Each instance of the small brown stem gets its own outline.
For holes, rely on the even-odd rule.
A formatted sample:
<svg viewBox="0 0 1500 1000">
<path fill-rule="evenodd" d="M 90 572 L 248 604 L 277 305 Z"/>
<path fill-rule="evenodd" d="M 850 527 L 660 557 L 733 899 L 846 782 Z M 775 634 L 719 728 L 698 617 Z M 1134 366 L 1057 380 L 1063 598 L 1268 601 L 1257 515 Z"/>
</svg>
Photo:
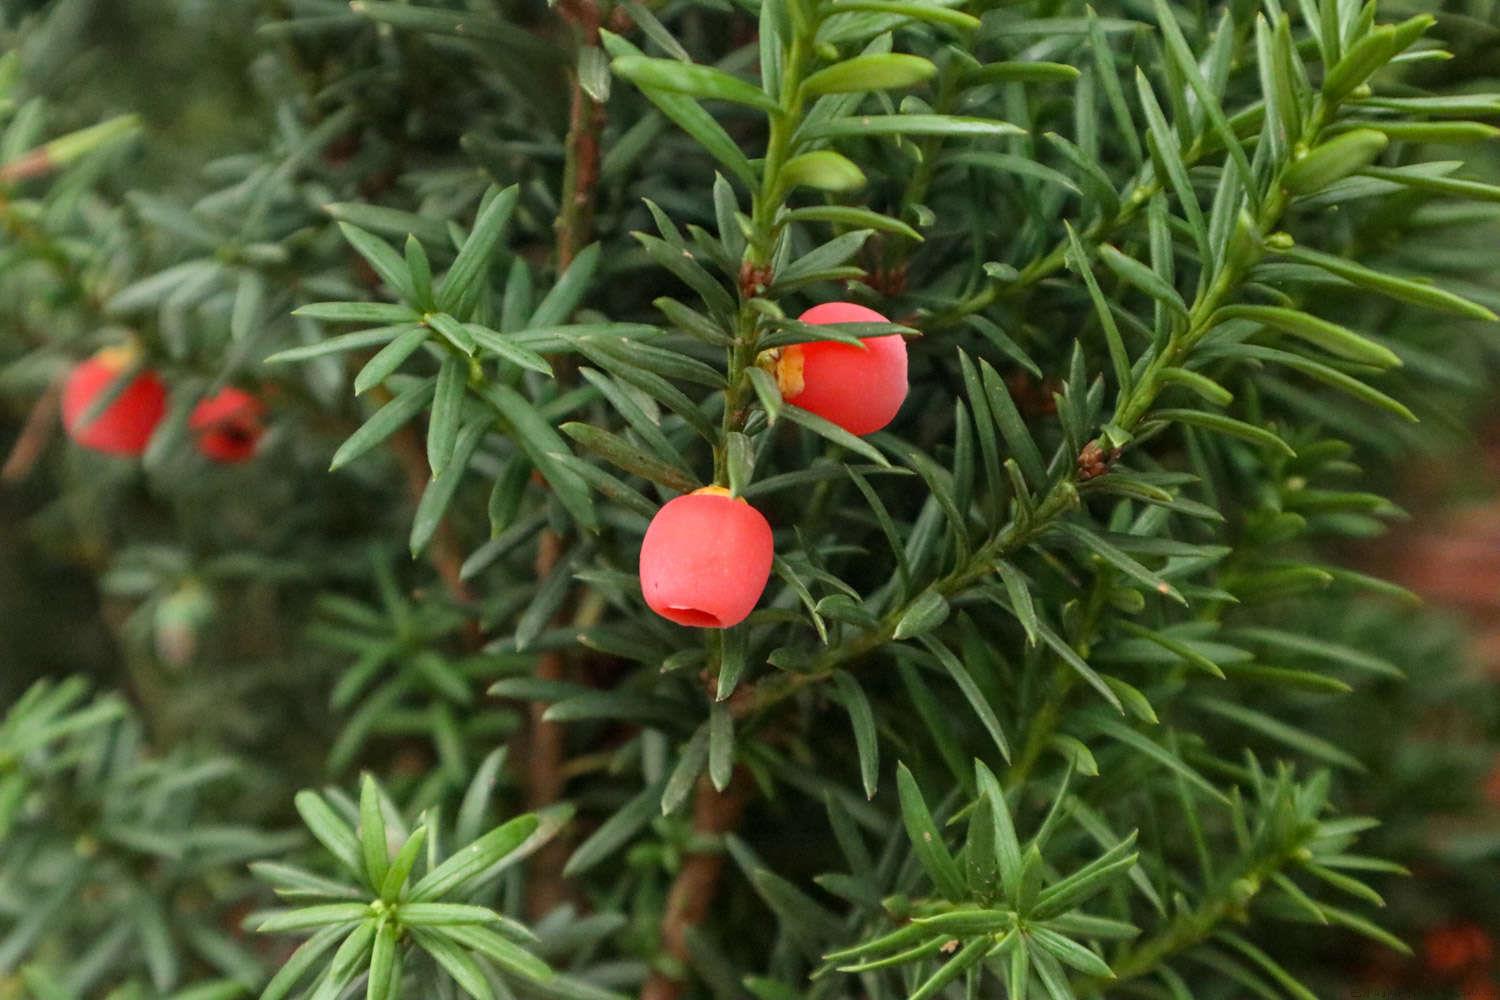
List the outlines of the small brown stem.
<svg viewBox="0 0 1500 1000">
<path fill-rule="evenodd" d="M 555 225 L 557 241 L 557 263 L 559 270 L 567 267 L 591 237 L 601 158 L 600 137 L 606 121 L 605 107 L 587 93 L 576 70 L 570 71 L 570 118 L 565 144 L 565 165 L 559 212 Z M 573 27 L 580 47 L 598 49 L 601 11 L 597 0 L 563 0 L 559 7 L 562 16 Z"/>
<path fill-rule="evenodd" d="M 43 452 L 57 424 L 57 415 L 61 402 L 62 383 L 60 379 L 50 386 L 32 407 L 17 439 L 0 470 L 0 482 L 15 483 L 25 479 Z"/>
<path fill-rule="evenodd" d="M 589 240 L 592 233 L 595 200 L 594 191 L 599 176 L 600 156 L 599 136 L 605 124 L 605 108 L 585 92 L 575 75 L 572 85 L 570 123 L 565 173 L 569 174 L 564 190 L 564 199 L 557 222 L 557 255 L 559 268 L 565 268 Z"/>
<path fill-rule="evenodd" d="M 534 702 L 528 706 L 529 740 L 526 749 L 526 790 L 528 810 L 535 812 L 560 800 L 566 783 L 565 765 L 566 749 L 565 731 L 561 724 L 543 719 L 548 703 Z M 569 840 L 560 835 L 543 846 L 530 861 L 527 888 L 527 911 L 532 920 L 539 919 L 569 898 L 568 886 L 562 872 L 570 852 Z M 545 529 L 540 536 L 534 570 L 536 579 L 542 580 L 552 573 L 563 552 L 562 540 L 551 529 Z M 560 653 L 550 650 L 539 658 L 535 673 L 539 679 L 553 681 L 563 679 L 565 663 Z"/>
<path fill-rule="evenodd" d="M 741 769 L 736 771 L 729 786 L 722 792 L 717 791 L 706 776 L 699 778 L 693 805 L 693 832 L 703 844 L 686 857 L 670 889 L 661 925 L 661 946 L 671 965 L 670 969 L 657 969 L 642 987 L 639 1000 L 678 1000 L 686 988 L 685 970 L 690 956 L 687 941 L 688 932 L 702 923 L 708 912 L 717 891 L 725 861 L 718 839 L 738 826 L 743 816 L 752 785 L 748 773 Z"/>
<path fill-rule="evenodd" d="M 47 147 L 43 146 L 32 150 L 9 162 L 0 167 L 0 183 L 11 184 L 46 175 L 52 171 L 56 166 Z"/>
</svg>

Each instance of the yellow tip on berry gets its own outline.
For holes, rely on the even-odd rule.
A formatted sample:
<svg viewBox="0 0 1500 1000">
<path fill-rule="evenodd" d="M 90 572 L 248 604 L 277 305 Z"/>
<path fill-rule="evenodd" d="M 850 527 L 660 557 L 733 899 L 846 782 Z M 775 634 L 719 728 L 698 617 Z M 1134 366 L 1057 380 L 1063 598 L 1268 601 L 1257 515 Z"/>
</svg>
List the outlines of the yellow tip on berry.
<svg viewBox="0 0 1500 1000">
<path fill-rule="evenodd" d="M 784 399 L 791 399 L 801 394 L 804 388 L 804 352 L 801 345 L 793 344 L 783 349 L 775 363 L 775 374 L 780 392 Z"/>
<path fill-rule="evenodd" d="M 123 371 L 134 366 L 140 358 L 141 352 L 138 344 L 133 341 L 129 341 L 103 348 L 96 352 L 94 356 L 95 360 L 115 371 Z"/>
<path fill-rule="evenodd" d="M 748 505 L 748 501 L 743 497 L 734 496 L 730 489 L 726 487 L 715 484 L 693 490 L 690 495 L 700 495 L 721 496 L 730 498 L 740 503 Z"/>
</svg>

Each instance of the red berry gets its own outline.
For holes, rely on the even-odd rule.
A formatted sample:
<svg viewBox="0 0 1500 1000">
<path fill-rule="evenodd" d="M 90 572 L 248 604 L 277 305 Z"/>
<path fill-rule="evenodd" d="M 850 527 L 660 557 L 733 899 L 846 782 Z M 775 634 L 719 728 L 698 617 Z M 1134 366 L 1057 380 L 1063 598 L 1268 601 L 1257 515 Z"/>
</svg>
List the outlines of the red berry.
<svg viewBox="0 0 1500 1000">
<path fill-rule="evenodd" d="M 784 347 L 777 364 L 777 378 L 783 397 L 789 402 L 818 415 L 859 436 L 874 433 L 888 425 L 899 410 L 908 392 L 906 347 L 901 335 L 889 335 L 862 339 L 863 348 L 835 341 L 816 341 Z M 888 319 L 873 310 L 848 302 L 832 302 L 810 308 L 799 317 L 801 322 L 816 325 L 835 323 L 889 323 Z"/>
<path fill-rule="evenodd" d="M 669 501 L 653 517 L 642 543 L 639 568 L 642 591 L 650 609 L 679 625 L 710 628 L 728 628 L 744 620 L 755 607 L 768 581 L 773 559 L 773 536 L 765 517 L 743 500 L 731 498 L 722 487 L 708 487 Z"/>
<path fill-rule="evenodd" d="M 198 450 L 211 460 L 222 463 L 237 463 L 253 457 L 264 431 L 262 420 L 265 407 L 258 398 L 238 388 L 226 387 L 214 396 L 205 398 L 195 405 L 189 419 L 189 429 L 195 434 Z"/>
<path fill-rule="evenodd" d="M 1488 965 L 1494 954 L 1494 942 L 1481 927 L 1471 922 L 1445 924 L 1428 930 L 1424 940 L 1424 951 L 1427 967 L 1437 974 L 1456 976 L 1473 967 Z"/>
<path fill-rule="evenodd" d="M 137 456 L 144 452 L 154 430 L 164 415 L 166 407 L 166 389 L 159 377 L 150 370 L 140 371 L 108 406 L 87 422 L 83 419 L 93 403 L 116 382 L 132 361 L 133 352 L 128 349 L 106 349 L 75 366 L 66 378 L 62 400 L 63 423 L 68 435 L 83 447 L 114 455 Z"/>
</svg>

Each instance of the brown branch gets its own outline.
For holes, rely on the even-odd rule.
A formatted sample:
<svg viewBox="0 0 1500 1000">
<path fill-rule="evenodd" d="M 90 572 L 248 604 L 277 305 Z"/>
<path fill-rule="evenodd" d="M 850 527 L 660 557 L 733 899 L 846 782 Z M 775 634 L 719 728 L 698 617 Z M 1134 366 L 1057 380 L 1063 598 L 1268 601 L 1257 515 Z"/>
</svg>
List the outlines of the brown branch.
<svg viewBox="0 0 1500 1000">
<path fill-rule="evenodd" d="M 599 137 L 605 123 L 605 108 L 585 92 L 575 75 L 571 88 L 570 123 L 565 174 L 564 196 L 556 226 L 558 266 L 564 269 L 588 241 L 592 232 L 595 201 L 594 191 L 599 177 L 600 157 Z"/>
<path fill-rule="evenodd" d="M 670 889 L 661 924 L 661 945 L 670 967 L 656 969 L 642 987 L 639 1000 L 678 1000 L 686 988 L 686 969 L 690 955 L 687 940 L 688 932 L 703 922 L 716 895 L 725 861 L 718 839 L 740 825 L 753 783 L 745 770 L 737 769 L 728 787 L 721 794 L 705 775 L 699 779 L 693 805 L 693 831 L 701 845 L 686 857 Z"/>
<path fill-rule="evenodd" d="M 526 790 L 528 810 L 537 811 L 558 801 L 566 784 L 564 769 L 566 750 L 565 730 L 561 724 L 543 719 L 548 703 L 534 702 L 528 706 L 529 738 L 526 756 Z M 527 910 L 534 921 L 569 899 L 568 887 L 562 872 L 571 850 L 568 839 L 560 835 L 546 843 L 530 860 L 527 888 Z M 539 540 L 534 572 L 539 582 L 551 574 L 562 554 L 564 544 L 555 532 L 544 528 Z M 564 660 L 558 651 L 548 651 L 540 657 L 534 674 L 541 680 L 561 680 L 564 675 Z"/>
<path fill-rule="evenodd" d="M 0 470 L 0 482 L 13 483 L 19 482 L 27 476 L 43 452 L 57 424 L 57 415 L 60 405 L 63 381 L 59 379 L 52 384 L 36 402 L 29 413 L 17 439 Z"/>
<path fill-rule="evenodd" d="M 570 118 L 565 144 L 565 166 L 559 212 L 555 224 L 557 243 L 557 262 L 559 270 L 566 268 L 591 237 L 601 158 L 600 137 L 607 118 L 604 105 L 594 100 L 584 88 L 577 72 L 574 68 L 569 74 L 570 94 Z M 562 0 L 558 9 L 573 28 L 579 47 L 598 49 L 601 14 L 597 0 Z"/>
<path fill-rule="evenodd" d="M 557 269 L 566 269 L 591 237 L 600 163 L 600 138 L 605 122 L 605 108 L 585 91 L 575 69 L 570 74 L 570 119 L 565 145 L 565 166 L 559 211 L 555 224 Z M 565 789 L 566 733 L 560 724 L 544 720 L 547 704 L 538 702 L 528 705 L 529 728 L 525 774 L 528 809 L 538 811 L 558 801 Z M 571 849 L 569 839 L 561 835 L 550 841 L 530 859 L 526 906 L 531 919 L 538 919 L 569 899 L 569 888 L 562 872 Z M 559 7 L 562 17 L 573 27 L 578 45 L 596 48 L 599 44 L 600 12 L 597 0 L 563 0 Z M 563 542 L 551 529 L 543 529 L 534 568 L 536 579 L 543 580 L 554 570 L 563 552 Z M 534 674 L 545 681 L 565 678 L 565 663 L 561 652 L 551 650 L 540 657 Z M 559 378 L 565 377 L 569 370 L 559 366 Z"/>
</svg>

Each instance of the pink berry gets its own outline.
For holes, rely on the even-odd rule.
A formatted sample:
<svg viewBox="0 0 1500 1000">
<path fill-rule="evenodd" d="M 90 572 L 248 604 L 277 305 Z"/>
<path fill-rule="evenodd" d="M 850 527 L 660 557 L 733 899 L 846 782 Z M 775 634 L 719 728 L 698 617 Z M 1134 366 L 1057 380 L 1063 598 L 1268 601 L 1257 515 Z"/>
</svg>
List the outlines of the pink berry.
<svg viewBox="0 0 1500 1000">
<path fill-rule="evenodd" d="M 743 500 L 731 498 L 722 487 L 708 487 L 671 500 L 660 509 L 650 523 L 641 547 L 639 568 L 642 591 L 649 608 L 679 625 L 709 628 L 728 628 L 745 620 L 760 599 L 769 578 L 773 555 L 772 531 L 763 515 Z"/>
<path fill-rule="evenodd" d="M 882 429 L 894 419 L 908 393 L 907 354 L 904 340 L 897 334 L 862 339 L 863 348 L 835 341 L 816 341 L 785 347 L 777 362 L 777 379 L 785 400 L 820 416 L 857 435 L 867 435 Z M 873 310 L 848 302 L 832 302 L 810 308 L 799 317 L 801 322 L 815 325 L 835 323 L 886 323 L 890 320 Z"/>
</svg>

